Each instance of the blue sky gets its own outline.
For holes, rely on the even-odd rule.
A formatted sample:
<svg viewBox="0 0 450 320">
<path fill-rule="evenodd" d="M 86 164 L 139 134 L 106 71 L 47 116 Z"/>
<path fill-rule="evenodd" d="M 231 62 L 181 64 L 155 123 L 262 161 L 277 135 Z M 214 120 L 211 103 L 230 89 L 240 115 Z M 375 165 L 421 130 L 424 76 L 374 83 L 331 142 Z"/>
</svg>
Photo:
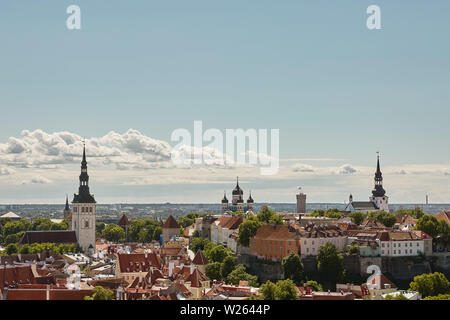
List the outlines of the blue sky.
<svg viewBox="0 0 450 320">
<path fill-rule="evenodd" d="M 448 1 L 287 1 L 210 1 L 32 1 L 17 0 L 0 3 L 0 106 L 3 120 L 0 129 L 0 145 L 12 137 L 20 138 L 22 130 L 42 130 L 48 133 L 67 131 L 87 138 L 104 136 L 112 130 L 122 134 L 131 128 L 154 139 L 170 142 L 170 133 L 177 128 L 192 128 L 194 120 L 202 120 L 206 128 L 280 128 L 280 154 L 282 158 L 331 159 L 335 160 L 299 161 L 314 166 L 339 167 L 345 164 L 370 168 L 374 166 L 376 149 L 382 151 L 383 165 L 398 168 L 415 167 L 409 171 L 439 170 L 446 173 L 450 155 L 448 121 L 450 117 L 450 44 L 447 40 L 450 27 Z M 326 194 L 318 191 L 312 198 L 317 201 L 346 200 L 350 181 L 312 177 L 298 177 L 283 186 L 284 175 L 278 183 L 256 177 L 247 181 L 253 190 L 268 188 L 262 195 L 269 201 L 290 201 L 294 196 L 279 190 L 308 182 L 311 190 L 321 184 L 333 187 Z M 434 197 L 450 203 L 448 176 L 433 176 L 421 174 L 399 184 L 397 202 L 420 200 L 428 187 L 418 191 L 420 184 L 433 186 Z M 57 195 L 40 195 L 37 189 L 51 192 L 60 188 L 54 176 L 47 187 L 20 185 L 17 190 L 26 190 L 30 199 L 57 199 Z M 65 25 L 67 8 L 72 3 L 81 7 L 82 30 L 69 32 Z M 368 30 L 366 9 L 371 3 L 381 6 L 382 30 Z M 368 173 L 352 193 L 367 197 L 373 181 Z M 142 201 L 159 201 L 167 198 L 147 196 L 165 189 L 154 185 L 142 188 Z M 197 193 L 210 188 L 206 182 L 198 185 L 198 192 L 185 196 L 194 202 L 201 200 Z M 183 187 L 175 183 L 167 189 L 178 193 Z M 7 202 L 14 192 L 1 198 L 0 202 Z"/>
</svg>

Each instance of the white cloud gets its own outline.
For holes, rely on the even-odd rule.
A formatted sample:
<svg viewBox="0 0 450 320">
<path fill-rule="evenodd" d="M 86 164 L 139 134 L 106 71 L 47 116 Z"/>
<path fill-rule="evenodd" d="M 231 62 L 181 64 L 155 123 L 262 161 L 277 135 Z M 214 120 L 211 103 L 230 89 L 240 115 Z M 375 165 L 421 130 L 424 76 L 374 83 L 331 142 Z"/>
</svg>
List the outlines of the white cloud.
<svg viewBox="0 0 450 320">
<path fill-rule="evenodd" d="M 26 180 L 22 181 L 22 184 L 49 184 L 53 182 L 53 181 L 45 177 L 41 176 L 36 176 L 38 177 L 34 177 L 29 180 Z"/>
<path fill-rule="evenodd" d="M 0 167 L 0 176 L 3 175 L 5 176 L 8 175 L 14 174 L 16 171 L 10 168 L 6 167 Z"/>
<path fill-rule="evenodd" d="M 337 174 L 352 174 L 358 171 L 358 170 L 351 165 L 349 164 L 345 164 L 338 168 Z"/>
<path fill-rule="evenodd" d="M 292 165 L 292 171 L 297 172 L 314 172 L 314 170 L 312 166 L 310 165 L 299 163 Z"/>
</svg>

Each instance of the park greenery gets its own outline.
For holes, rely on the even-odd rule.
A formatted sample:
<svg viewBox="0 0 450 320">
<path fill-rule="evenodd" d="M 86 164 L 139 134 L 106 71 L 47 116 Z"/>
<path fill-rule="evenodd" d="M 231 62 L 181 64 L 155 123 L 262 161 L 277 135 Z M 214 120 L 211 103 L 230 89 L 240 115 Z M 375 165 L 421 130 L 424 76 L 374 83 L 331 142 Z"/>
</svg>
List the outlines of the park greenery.
<svg viewBox="0 0 450 320">
<path fill-rule="evenodd" d="M 260 291 L 261 295 L 260 295 L 259 299 L 264 300 L 298 300 L 297 292 L 296 290 L 295 283 L 290 279 L 286 279 L 284 280 L 280 280 L 275 283 L 268 281 L 260 286 Z"/>
<path fill-rule="evenodd" d="M 334 244 L 330 242 L 327 242 L 319 248 L 317 259 L 317 265 L 320 277 L 323 283 L 323 286 L 327 289 L 335 289 L 336 283 L 344 279 L 345 275 L 345 271 L 343 265 L 343 256 L 339 252 Z"/>
<path fill-rule="evenodd" d="M 298 254 L 291 253 L 290 255 L 282 259 L 282 267 L 284 274 L 284 278 L 287 279 L 291 279 L 296 285 L 300 285 L 304 283 L 305 279 L 304 269 L 303 264 Z"/>
<path fill-rule="evenodd" d="M 450 227 L 445 221 L 441 220 L 437 220 L 435 216 L 431 215 L 424 215 L 420 218 L 419 218 L 415 226 L 415 230 L 420 230 L 433 237 L 433 241 L 436 243 L 440 243 L 446 246 L 450 243 Z"/>
<path fill-rule="evenodd" d="M 338 219 L 342 218 L 344 215 L 344 213 L 340 211 L 336 208 L 332 208 L 325 211 L 326 210 L 321 209 L 317 209 L 310 213 L 309 216 L 316 217 L 324 217 Z"/>
<path fill-rule="evenodd" d="M 86 296 L 85 295 L 84 300 L 114 300 L 114 291 L 109 289 L 106 289 L 101 286 L 95 286 L 93 289 L 93 295 L 91 296 Z"/>
<path fill-rule="evenodd" d="M 52 243 L 34 243 L 30 245 L 29 244 L 25 244 L 20 247 L 20 249 L 16 243 L 11 243 L 6 246 L 5 251 L 0 251 L 0 255 L 28 254 L 34 254 L 41 253 L 44 251 L 49 250 L 53 252 L 61 254 L 68 253 L 77 253 L 82 252 L 81 248 L 74 244 L 59 244 L 59 245 Z"/>
<path fill-rule="evenodd" d="M 359 255 L 360 253 L 360 247 L 356 244 L 350 246 L 347 252 L 350 255 Z"/>
<path fill-rule="evenodd" d="M 425 274 L 415 276 L 413 280 L 410 284 L 410 289 L 419 292 L 422 296 L 422 298 L 431 297 L 441 295 L 450 295 L 450 283 L 444 274 L 437 272 L 433 272 L 435 273 Z"/>
<path fill-rule="evenodd" d="M 52 222 L 49 218 L 37 218 L 32 221 L 27 219 L 23 219 L 16 221 L 12 221 L 8 218 L 0 218 L 0 244 L 4 246 L 11 244 L 17 244 L 20 239 L 26 231 L 32 231 L 55 230 L 68 230 L 67 220 L 64 220 L 60 223 L 56 223 Z"/>
</svg>

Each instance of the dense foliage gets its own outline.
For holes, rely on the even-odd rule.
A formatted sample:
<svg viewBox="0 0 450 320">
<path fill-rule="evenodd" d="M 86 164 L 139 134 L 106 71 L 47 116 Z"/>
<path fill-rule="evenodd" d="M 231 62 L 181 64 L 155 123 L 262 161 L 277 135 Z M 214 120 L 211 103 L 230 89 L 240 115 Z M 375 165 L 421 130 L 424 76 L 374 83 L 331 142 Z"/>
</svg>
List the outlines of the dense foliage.
<svg viewBox="0 0 450 320">
<path fill-rule="evenodd" d="M 9 219 L 1 218 L 0 221 L 0 244 L 5 245 L 17 243 L 22 236 L 26 231 L 32 231 L 55 230 L 68 230 L 67 220 L 64 220 L 60 223 L 56 223 L 52 222 L 49 218 L 38 218 L 33 220 L 32 222 L 27 219 L 23 219 L 16 221 L 12 221 Z"/>
<path fill-rule="evenodd" d="M 275 283 L 268 281 L 266 283 L 262 284 L 260 290 L 261 294 L 260 299 L 265 300 L 298 300 L 297 292 L 293 281 L 289 279 L 284 280 L 280 280 Z"/>
<path fill-rule="evenodd" d="M 450 294 L 450 283 L 444 274 L 436 272 L 431 274 L 424 274 L 415 276 L 413 280 L 410 284 L 410 289 L 421 293 L 423 299 L 429 296 L 437 296 L 441 294 Z"/>
<path fill-rule="evenodd" d="M 383 224 L 384 226 L 389 227 L 393 227 L 396 222 L 396 216 L 392 213 L 384 211 L 373 211 L 368 213 L 368 217 L 374 218 L 379 222 Z"/>
<path fill-rule="evenodd" d="M 93 290 L 94 292 L 92 296 L 86 296 L 85 295 L 84 300 L 114 300 L 114 291 L 109 289 L 106 289 L 101 286 L 97 286 L 93 288 Z"/>
<path fill-rule="evenodd" d="M 74 244 L 63 244 L 57 245 L 53 243 L 35 243 L 31 245 L 25 244 L 19 248 L 17 244 L 13 243 L 7 245 L 5 251 L 0 251 L 0 255 L 12 255 L 20 253 L 21 254 L 35 254 L 40 253 L 48 249 L 49 250 L 58 253 L 62 254 L 67 253 L 77 253 L 82 252 L 81 248 Z"/>
<path fill-rule="evenodd" d="M 303 264 L 298 254 L 291 253 L 289 256 L 285 257 L 282 261 L 282 267 L 284 274 L 284 278 L 287 279 L 291 279 L 296 285 L 300 285 L 305 281 L 305 277 Z"/>
<path fill-rule="evenodd" d="M 337 282 L 343 279 L 345 275 L 345 271 L 342 264 L 343 257 L 341 253 L 339 253 L 335 245 L 331 242 L 327 242 L 326 244 L 322 245 L 319 249 L 317 257 L 318 266 L 318 270 L 321 278 L 326 288 L 330 289 L 334 289 Z"/>
</svg>

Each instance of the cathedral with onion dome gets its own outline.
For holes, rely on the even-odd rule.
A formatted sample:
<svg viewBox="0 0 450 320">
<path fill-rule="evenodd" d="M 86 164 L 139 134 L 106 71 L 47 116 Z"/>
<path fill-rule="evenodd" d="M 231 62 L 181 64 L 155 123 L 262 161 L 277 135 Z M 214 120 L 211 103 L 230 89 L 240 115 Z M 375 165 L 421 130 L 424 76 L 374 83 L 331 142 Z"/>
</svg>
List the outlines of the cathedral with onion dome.
<svg viewBox="0 0 450 320">
<path fill-rule="evenodd" d="M 251 195 L 251 191 L 249 194 L 249 197 L 246 202 L 244 202 L 243 191 L 239 185 L 239 181 L 237 176 L 237 183 L 235 187 L 232 192 L 232 199 L 230 204 L 226 196 L 226 192 L 224 192 L 224 196 L 222 200 L 222 213 L 228 213 L 237 212 L 242 213 L 253 212 L 254 206 L 254 201 Z"/>
</svg>

